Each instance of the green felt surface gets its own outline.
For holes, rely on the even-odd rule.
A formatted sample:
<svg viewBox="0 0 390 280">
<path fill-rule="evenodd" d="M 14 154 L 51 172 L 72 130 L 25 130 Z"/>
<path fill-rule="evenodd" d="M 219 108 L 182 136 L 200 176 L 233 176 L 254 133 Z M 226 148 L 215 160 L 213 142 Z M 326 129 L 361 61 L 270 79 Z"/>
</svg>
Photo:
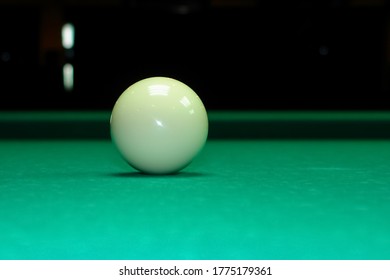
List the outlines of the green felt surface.
<svg viewBox="0 0 390 280">
<path fill-rule="evenodd" d="M 201 153 L 183 172 L 173 176 L 148 176 L 137 173 L 123 162 L 108 139 L 41 140 L 21 139 L 17 140 L 3 139 L 0 144 L 0 259 L 390 259 L 390 140 L 351 139 L 347 140 L 303 139 L 288 140 L 252 139 L 210 139 Z"/>
</svg>

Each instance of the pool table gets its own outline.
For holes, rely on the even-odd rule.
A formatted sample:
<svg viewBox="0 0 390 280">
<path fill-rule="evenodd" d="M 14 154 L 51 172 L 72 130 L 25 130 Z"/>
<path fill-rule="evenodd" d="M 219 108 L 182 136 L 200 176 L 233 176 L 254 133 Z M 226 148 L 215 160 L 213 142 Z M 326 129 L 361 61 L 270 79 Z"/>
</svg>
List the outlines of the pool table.
<svg viewBox="0 0 390 280">
<path fill-rule="evenodd" d="M 124 162 L 111 142 L 109 128 L 110 111 L 46 111 L 0 112 L 0 260 L 198 260 L 379 260 L 390 260 L 390 111 L 209 111 L 209 136 L 204 148 L 189 166 L 176 175 L 152 176 L 139 173 Z"/>
</svg>

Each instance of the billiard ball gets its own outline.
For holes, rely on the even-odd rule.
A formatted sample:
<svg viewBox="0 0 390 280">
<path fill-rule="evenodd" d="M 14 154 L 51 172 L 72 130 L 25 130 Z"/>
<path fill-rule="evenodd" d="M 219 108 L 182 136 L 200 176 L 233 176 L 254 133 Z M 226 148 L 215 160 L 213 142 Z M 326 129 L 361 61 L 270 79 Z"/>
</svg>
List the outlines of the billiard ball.
<svg viewBox="0 0 390 280">
<path fill-rule="evenodd" d="M 111 138 L 120 155 L 130 166 L 143 173 L 152 174 L 176 174 L 190 164 L 203 148 L 207 140 L 208 132 L 208 116 L 203 102 L 194 90 L 179 80 L 168 77 L 150 77 L 138 81 L 129 86 L 117 99 L 112 110 L 110 121 L 110 128 Z"/>
</svg>

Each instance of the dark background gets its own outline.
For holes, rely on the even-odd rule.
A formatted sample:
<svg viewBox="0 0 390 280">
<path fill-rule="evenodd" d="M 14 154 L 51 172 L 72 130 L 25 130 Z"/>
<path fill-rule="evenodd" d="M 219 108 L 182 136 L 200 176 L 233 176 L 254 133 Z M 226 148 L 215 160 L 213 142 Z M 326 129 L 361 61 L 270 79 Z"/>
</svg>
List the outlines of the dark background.
<svg viewBox="0 0 390 280">
<path fill-rule="evenodd" d="M 131 84 L 143 78 L 154 76 L 169 76 L 183 81 L 195 90 L 202 99 L 208 109 L 311 110 L 390 110 L 389 91 L 390 38 L 388 4 L 386 0 L 322 1 L 202 0 L 149 0 L 63 1 L 59 2 L 45 1 L 0 0 L 0 110 L 110 110 L 121 93 Z M 64 50 L 61 44 L 61 26 L 68 22 L 75 24 L 75 47 L 71 50 Z M 68 92 L 63 89 L 62 68 L 65 63 L 73 63 L 75 76 L 74 90 Z"/>
</svg>

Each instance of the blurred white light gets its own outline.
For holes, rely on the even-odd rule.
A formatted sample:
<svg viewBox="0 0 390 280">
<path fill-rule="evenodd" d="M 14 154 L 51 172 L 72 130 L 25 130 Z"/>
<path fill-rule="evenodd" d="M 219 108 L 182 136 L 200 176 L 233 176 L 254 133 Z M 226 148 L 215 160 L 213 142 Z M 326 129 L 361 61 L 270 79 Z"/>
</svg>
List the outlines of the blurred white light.
<svg viewBox="0 0 390 280">
<path fill-rule="evenodd" d="M 162 85 L 156 84 L 158 85 L 152 85 L 148 86 L 149 95 L 153 96 L 157 95 L 161 95 L 164 96 L 168 95 L 168 92 L 170 87 L 166 85 Z"/>
<path fill-rule="evenodd" d="M 180 99 L 180 103 L 186 107 L 190 106 L 191 104 L 190 100 L 185 96 Z"/>
<path fill-rule="evenodd" d="M 74 87 L 74 69 L 72 64 L 71 64 L 68 63 L 63 66 L 63 85 L 65 90 L 68 91 L 72 91 Z"/>
<path fill-rule="evenodd" d="M 161 121 L 157 120 L 155 120 L 155 121 L 157 125 L 157 126 L 162 127 L 164 127 L 163 123 Z"/>
<path fill-rule="evenodd" d="M 74 44 L 75 31 L 74 26 L 74 25 L 70 23 L 67 23 L 63 25 L 62 30 L 62 34 L 61 32 L 62 38 L 62 44 L 65 49 L 69 49 L 73 48 Z"/>
</svg>

